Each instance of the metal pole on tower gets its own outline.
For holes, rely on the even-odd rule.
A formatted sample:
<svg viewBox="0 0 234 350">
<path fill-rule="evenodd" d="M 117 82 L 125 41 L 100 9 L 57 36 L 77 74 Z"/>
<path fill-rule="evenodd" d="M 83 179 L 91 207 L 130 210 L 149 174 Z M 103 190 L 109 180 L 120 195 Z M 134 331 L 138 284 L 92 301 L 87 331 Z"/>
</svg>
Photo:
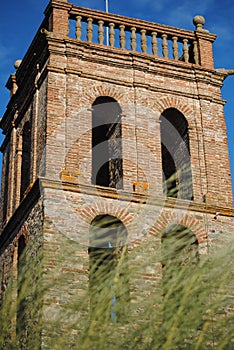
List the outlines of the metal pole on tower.
<svg viewBox="0 0 234 350">
<path fill-rule="evenodd" d="M 106 30 L 106 45 L 109 46 L 109 28 L 107 25 Z M 107 14 L 109 11 L 109 5 L 108 0 L 105 0 L 106 10 L 105 8 Z"/>
<path fill-rule="evenodd" d="M 109 10 L 109 5 L 108 0 L 105 0 L 106 6 L 106 11 L 108 14 Z"/>
</svg>

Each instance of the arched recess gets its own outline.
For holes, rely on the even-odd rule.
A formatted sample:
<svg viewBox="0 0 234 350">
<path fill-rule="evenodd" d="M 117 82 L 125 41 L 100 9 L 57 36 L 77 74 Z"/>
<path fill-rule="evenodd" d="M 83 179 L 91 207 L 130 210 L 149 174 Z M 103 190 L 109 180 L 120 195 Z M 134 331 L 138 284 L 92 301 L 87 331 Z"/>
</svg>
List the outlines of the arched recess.
<svg viewBox="0 0 234 350">
<path fill-rule="evenodd" d="M 122 153 L 122 141 L 121 118 L 121 109 L 119 103 L 113 98 L 106 96 L 99 96 L 94 102 L 92 106 L 92 183 L 96 185 L 121 189 L 123 188 L 123 176 Z"/>
<path fill-rule="evenodd" d="M 180 323 L 176 329 L 181 337 L 181 332 L 186 325 L 187 324 L 192 325 L 194 313 L 196 307 L 201 310 L 199 304 L 197 280 L 201 272 L 199 269 L 198 241 L 195 235 L 188 227 L 181 225 L 170 225 L 162 234 L 162 255 L 161 259 L 162 263 L 162 294 L 163 298 L 162 307 L 162 316 L 163 320 L 162 325 L 162 334 L 168 334 L 168 329 L 172 329 L 180 318 Z M 186 349 L 190 347 L 190 343 L 187 343 Z M 183 321 L 181 318 L 179 315 L 183 315 Z M 193 334 L 192 330 L 188 334 Z"/>
<path fill-rule="evenodd" d="M 122 322 L 124 321 L 129 299 L 128 266 L 127 257 L 127 231 L 124 225 L 119 219 L 114 216 L 108 215 L 98 215 L 92 222 L 90 226 L 90 234 L 89 255 L 90 271 L 89 280 L 90 300 L 91 316 L 100 320 L 100 315 L 106 319 L 110 319 L 115 322 Z"/>
<path fill-rule="evenodd" d="M 30 183 L 31 167 L 31 124 L 28 120 L 28 122 L 26 122 L 23 129 L 22 138 L 22 154 L 21 175 L 21 181 L 20 194 L 20 198 L 22 199 L 26 190 Z"/>
<path fill-rule="evenodd" d="M 21 235 L 18 240 L 17 257 L 17 307 L 16 328 L 17 335 L 19 338 L 23 337 L 26 327 L 26 308 L 27 302 L 25 294 L 24 296 L 25 290 L 25 277 L 24 275 L 26 271 L 26 243 L 25 236 Z"/>
<path fill-rule="evenodd" d="M 186 291 L 186 283 L 190 284 L 190 280 L 194 270 L 198 264 L 199 258 L 198 242 L 195 235 L 188 227 L 181 225 L 170 225 L 162 234 L 162 247 L 161 252 L 162 274 L 162 279 L 163 293 L 164 297 L 171 299 L 173 297 L 179 303 L 181 299 Z M 165 309 L 169 306 L 165 305 Z"/>
<path fill-rule="evenodd" d="M 163 186 L 164 192 L 167 196 L 190 200 L 193 199 L 192 173 L 191 168 L 189 139 L 188 122 L 181 112 L 174 108 L 167 108 L 162 114 L 160 118 L 161 148 L 162 165 L 163 175 Z"/>
<path fill-rule="evenodd" d="M 181 266 L 187 264 L 196 264 L 199 258 L 198 241 L 196 235 L 187 227 L 183 225 L 179 225 L 173 224 L 168 227 L 162 234 L 162 265 L 166 267 L 170 265 L 175 266 Z"/>
</svg>

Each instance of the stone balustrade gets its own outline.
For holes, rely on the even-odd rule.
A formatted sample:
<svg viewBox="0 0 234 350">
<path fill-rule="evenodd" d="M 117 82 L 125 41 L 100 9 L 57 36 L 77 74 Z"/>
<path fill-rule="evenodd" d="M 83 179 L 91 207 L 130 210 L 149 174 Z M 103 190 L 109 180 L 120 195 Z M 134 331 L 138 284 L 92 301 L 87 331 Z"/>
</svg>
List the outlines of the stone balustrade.
<svg viewBox="0 0 234 350">
<path fill-rule="evenodd" d="M 212 45 L 216 37 L 216 35 L 203 28 L 206 20 L 201 16 L 195 16 L 193 20 L 195 27 L 195 31 L 182 29 L 174 27 L 118 15 L 76 6 L 70 3 L 66 0 L 51 0 L 45 12 L 45 19 L 43 25 L 46 30 L 63 39 L 69 37 L 78 41 L 98 45 L 103 47 L 108 46 L 110 50 L 115 49 L 128 51 L 134 54 L 141 54 L 163 59 L 169 62 L 173 60 L 181 63 L 190 64 L 194 64 L 205 69 L 214 69 L 213 52 Z"/>
<path fill-rule="evenodd" d="M 193 31 L 179 29 L 174 27 L 156 24 L 156 23 L 111 14 L 73 6 L 69 12 L 69 19 L 70 25 L 69 36 L 78 40 L 84 41 L 101 45 L 106 45 L 111 47 L 134 52 L 138 52 L 177 61 L 178 60 L 188 63 L 200 64 L 198 45 L 197 38 Z M 198 20 L 201 31 L 203 25 Z"/>
</svg>

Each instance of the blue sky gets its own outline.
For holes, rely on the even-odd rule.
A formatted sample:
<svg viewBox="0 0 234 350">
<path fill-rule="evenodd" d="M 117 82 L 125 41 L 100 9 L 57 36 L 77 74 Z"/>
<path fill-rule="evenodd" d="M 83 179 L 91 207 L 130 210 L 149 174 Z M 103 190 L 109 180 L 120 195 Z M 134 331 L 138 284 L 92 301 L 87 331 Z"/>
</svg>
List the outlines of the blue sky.
<svg viewBox="0 0 234 350">
<path fill-rule="evenodd" d="M 193 1 L 184 0 L 180 1 L 168 0 L 119 0 L 117 1 L 109 0 L 109 11 L 118 14 L 153 21 L 161 24 L 165 24 L 193 30 L 194 26 L 192 21 L 194 16 L 198 14 L 203 15 L 206 19 L 205 28 L 211 32 L 217 34 L 217 38 L 214 47 L 215 68 L 219 68 L 234 69 L 234 52 L 233 48 L 234 32 L 234 0 L 199 0 Z M 10 74 L 14 73 L 14 63 L 16 59 L 22 59 L 37 30 L 38 27 L 43 19 L 43 12 L 50 0 L 8 0 L 1 3 L 0 24 L 0 117 L 4 114 L 9 97 L 9 93 L 5 86 L 7 80 Z M 232 180 L 234 185 L 234 95 L 233 91 L 234 87 L 234 76 L 230 76 L 225 81 L 222 90 L 223 99 L 228 101 L 225 107 L 225 113 L 229 144 L 229 150 L 231 165 Z M 105 0 L 73 0 L 72 3 L 78 6 L 88 7 L 94 9 L 105 10 Z M 4 139 L 0 134 L 0 143 Z"/>
</svg>

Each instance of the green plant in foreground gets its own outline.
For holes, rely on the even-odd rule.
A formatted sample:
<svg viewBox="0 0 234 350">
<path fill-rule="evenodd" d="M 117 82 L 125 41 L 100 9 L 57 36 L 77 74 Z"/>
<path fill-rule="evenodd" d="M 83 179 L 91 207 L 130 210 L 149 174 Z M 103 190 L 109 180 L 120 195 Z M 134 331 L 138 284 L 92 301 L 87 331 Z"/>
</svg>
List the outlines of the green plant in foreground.
<svg viewBox="0 0 234 350">
<path fill-rule="evenodd" d="M 102 254 L 90 268 L 95 270 L 95 287 L 90 287 L 87 274 L 86 279 L 76 271 L 74 257 L 84 248 L 77 243 L 69 241 L 64 242 L 56 265 L 48 268 L 46 264 L 46 255 L 32 255 L 25 251 L 24 265 L 17 280 L 12 276 L 6 289 L 4 301 L 1 306 L 0 318 L 1 326 L 0 349 L 38 349 L 42 348 L 55 349 L 69 348 L 82 350 L 91 349 L 133 349 L 145 350 L 192 349 L 197 350 L 206 349 L 231 350 L 233 346 L 234 331 L 233 326 L 233 273 L 232 269 L 233 253 L 233 241 L 225 238 L 223 246 L 215 249 L 209 255 L 201 257 L 187 248 L 189 235 L 180 228 L 180 240 L 177 235 L 169 235 L 161 248 L 156 245 L 152 250 L 152 241 L 149 240 L 127 253 L 127 246 L 119 252 L 112 270 L 108 269 L 108 263 L 97 270 L 97 265 L 107 259 Z M 152 271 L 157 262 L 162 262 L 161 281 Z M 151 273 L 147 273 L 150 265 Z M 191 236 L 188 243 L 191 245 Z"/>
</svg>

